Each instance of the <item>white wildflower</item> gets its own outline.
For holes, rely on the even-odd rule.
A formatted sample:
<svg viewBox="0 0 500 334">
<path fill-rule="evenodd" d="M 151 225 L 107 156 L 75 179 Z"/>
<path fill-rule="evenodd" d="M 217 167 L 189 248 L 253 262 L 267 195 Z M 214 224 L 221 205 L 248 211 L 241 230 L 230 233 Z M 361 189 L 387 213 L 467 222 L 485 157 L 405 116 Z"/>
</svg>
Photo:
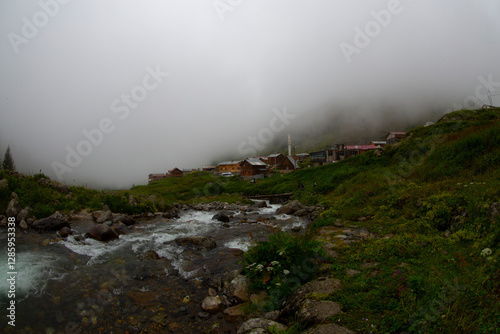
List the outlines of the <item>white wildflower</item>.
<svg viewBox="0 0 500 334">
<path fill-rule="evenodd" d="M 263 271 L 261 270 L 265 267 L 261 264 L 257 265 L 256 267 L 259 271 Z"/>
<path fill-rule="evenodd" d="M 271 271 L 274 269 L 271 267 L 267 267 L 267 271 Z"/>
<path fill-rule="evenodd" d="M 492 254 L 492 250 L 488 248 L 486 248 L 481 251 L 481 256 L 485 257 L 490 255 Z"/>
<path fill-rule="evenodd" d="M 283 272 L 286 276 L 287 275 L 291 272 L 287 270 L 283 270 Z"/>
<path fill-rule="evenodd" d="M 273 261 L 272 260 L 271 265 L 275 266 L 273 265 L 277 265 L 280 263 L 277 261 Z"/>
</svg>

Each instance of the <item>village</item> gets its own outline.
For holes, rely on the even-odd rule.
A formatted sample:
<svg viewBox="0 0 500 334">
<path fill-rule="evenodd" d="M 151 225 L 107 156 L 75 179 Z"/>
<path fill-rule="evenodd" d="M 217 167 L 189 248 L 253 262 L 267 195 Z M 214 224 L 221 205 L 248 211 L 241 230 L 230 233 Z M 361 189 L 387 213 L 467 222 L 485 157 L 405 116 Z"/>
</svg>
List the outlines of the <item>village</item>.
<svg viewBox="0 0 500 334">
<path fill-rule="evenodd" d="M 159 181 L 171 177 L 181 177 L 195 172 L 204 171 L 227 177 L 236 176 L 243 180 L 248 180 L 255 181 L 269 176 L 275 173 L 290 173 L 302 167 L 315 167 L 340 161 L 355 155 L 359 155 L 372 150 L 381 150 L 387 145 L 392 145 L 406 137 L 406 132 L 389 132 L 386 137 L 386 141 L 372 141 L 368 144 L 353 145 L 337 144 L 327 149 L 313 152 L 292 154 L 290 134 L 288 138 L 288 155 L 277 153 L 266 156 L 257 156 L 239 160 L 224 161 L 215 166 L 205 166 L 195 169 L 181 169 L 176 167 L 170 170 L 166 173 L 153 173 L 148 175 L 148 183 Z"/>
</svg>

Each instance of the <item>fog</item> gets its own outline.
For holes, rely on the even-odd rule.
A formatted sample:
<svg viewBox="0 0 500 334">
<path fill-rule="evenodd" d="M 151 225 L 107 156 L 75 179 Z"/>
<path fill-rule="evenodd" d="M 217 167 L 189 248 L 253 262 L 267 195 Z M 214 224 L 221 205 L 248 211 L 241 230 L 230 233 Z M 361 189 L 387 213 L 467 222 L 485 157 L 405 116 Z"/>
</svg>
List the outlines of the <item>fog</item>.
<svg viewBox="0 0 500 334">
<path fill-rule="evenodd" d="M 65 183 L 115 188 L 147 183 L 147 174 L 164 172 L 173 168 L 198 168 L 223 158 L 240 158 L 258 148 L 250 143 L 249 136 L 257 137 L 259 148 L 274 136 L 306 131 L 325 120 L 339 120 L 345 133 L 372 127 L 383 130 L 393 119 L 413 121 L 463 107 L 474 107 L 489 103 L 486 92 L 490 90 L 494 105 L 499 105 L 500 79 L 500 2 L 496 0 L 391 1 L 289 0 L 197 0 L 185 1 L 163 0 L 136 1 L 68 0 L 16 1 L 0 0 L 0 148 L 2 155 L 9 144 L 19 171 L 30 173 L 42 172 Z"/>
</svg>

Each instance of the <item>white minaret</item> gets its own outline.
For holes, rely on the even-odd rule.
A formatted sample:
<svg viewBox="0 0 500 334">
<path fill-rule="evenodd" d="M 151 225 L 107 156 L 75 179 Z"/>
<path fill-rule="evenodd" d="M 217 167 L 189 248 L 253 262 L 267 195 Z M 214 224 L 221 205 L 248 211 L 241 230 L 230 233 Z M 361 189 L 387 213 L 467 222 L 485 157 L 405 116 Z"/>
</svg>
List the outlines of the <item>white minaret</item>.
<svg viewBox="0 0 500 334">
<path fill-rule="evenodd" d="M 291 156 L 292 155 L 291 142 L 291 137 L 289 133 L 288 136 L 288 156 Z"/>
</svg>

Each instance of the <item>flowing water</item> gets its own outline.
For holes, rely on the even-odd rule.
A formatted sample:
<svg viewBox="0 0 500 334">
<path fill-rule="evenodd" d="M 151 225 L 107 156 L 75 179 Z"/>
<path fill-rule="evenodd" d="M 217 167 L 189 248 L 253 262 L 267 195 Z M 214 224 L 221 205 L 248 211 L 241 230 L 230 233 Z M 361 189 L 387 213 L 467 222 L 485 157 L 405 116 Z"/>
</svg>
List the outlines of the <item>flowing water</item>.
<svg viewBox="0 0 500 334">
<path fill-rule="evenodd" d="M 224 278 L 227 273 L 240 267 L 241 253 L 257 241 L 266 239 L 270 233 L 279 229 L 288 230 L 295 226 L 305 227 L 306 222 L 296 217 L 273 214 L 280 205 L 271 205 L 251 213 L 235 212 L 229 224 L 210 219 L 217 212 L 193 211 L 183 211 L 178 219 L 171 220 L 158 217 L 139 220 L 130 233 L 108 243 L 104 243 L 91 239 L 78 240 L 71 236 L 62 241 L 47 243 L 46 239 L 55 236 L 30 233 L 16 237 L 16 327 L 7 325 L 7 297 L 8 285 L 6 252 L 0 253 L 0 302 L 3 315 L 0 321 L 0 333 L 63 333 L 67 334 L 90 333 L 202 333 L 211 329 L 216 333 L 232 333 L 237 324 L 227 322 L 220 313 L 215 315 L 203 314 L 200 305 L 208 290 L 206 282 L 218 277 Z M 217 244 L 216 249 L 206 250 L 178 246 L 174 239 L 181 237 L 202 235 L 211 237 Z M 87 232 L 94 222 L 86 221 L 70 222 L 73 229 L 80 233 Z M 0 246 L 6 246 L 6 232 L 0 231 Z"/>
</svg>

